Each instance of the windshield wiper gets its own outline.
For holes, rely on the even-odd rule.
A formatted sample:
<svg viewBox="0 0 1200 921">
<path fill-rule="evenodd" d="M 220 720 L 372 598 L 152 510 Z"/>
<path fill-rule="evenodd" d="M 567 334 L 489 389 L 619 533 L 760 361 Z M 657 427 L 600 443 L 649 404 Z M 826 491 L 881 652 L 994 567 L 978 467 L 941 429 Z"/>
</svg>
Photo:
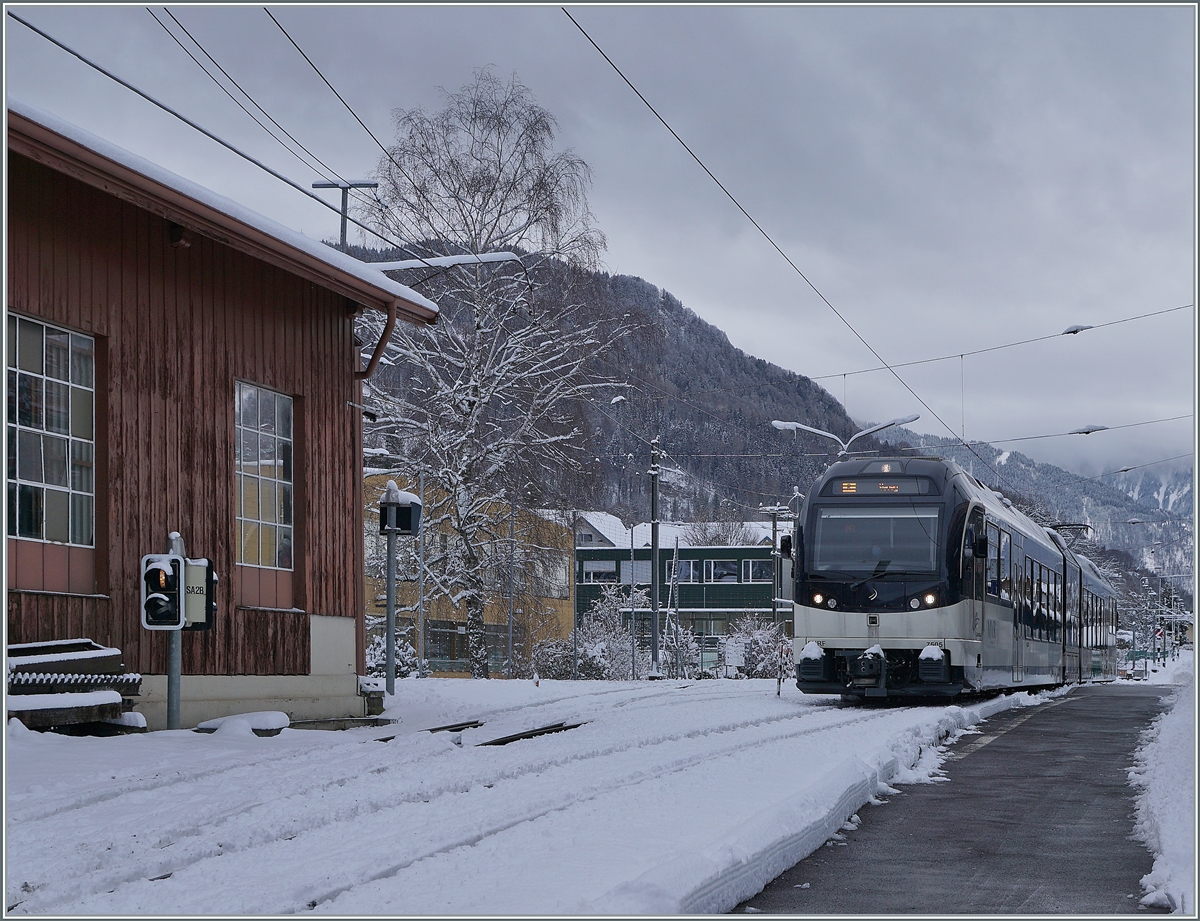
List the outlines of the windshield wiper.
<svg viewBox="0 0 1200 921">
<path fill-rule="evenodd" d="M 862 579 L 851 584 L 850 588 L 853 590 L 861 586 L 866 582 L 876 578 L 885 572 L 890 564 L 890 560 L 880 560 L 875 569 L 870 575 Z"/>
</svg>

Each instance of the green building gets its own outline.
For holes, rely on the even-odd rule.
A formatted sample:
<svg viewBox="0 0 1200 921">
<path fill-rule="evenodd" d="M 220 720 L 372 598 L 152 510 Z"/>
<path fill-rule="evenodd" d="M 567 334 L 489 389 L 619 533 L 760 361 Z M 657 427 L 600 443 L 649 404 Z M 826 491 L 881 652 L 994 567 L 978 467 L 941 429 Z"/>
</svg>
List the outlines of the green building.
<svg viewBox="0 0 1200 921">
<path fill-rule="evenodd" d="M 780 558 L 777 572 L 770 522 L 735 523 L 731 534 L 742 539 L 734 545 L 705 542 L 717 526 L 661 522 L 660 526 L 659 573 L 660 623 L 677 611 L 680 624 L 701 638 L 701 647 L 715 656 L 717 642 L 739 618 L 749 614 L 768 622 L 774 619 L 785 623 L 790 635 L 791 609 L 791 560 Z M 620 584 L 628 597 L 630 581 L 640 590 L 649 593 L 651 580 L 650 524 L 639 524 L 627 530 L 614 516 L 603 513 L 581 513 L 576 520 L 576 618 L 590 610 L 607 585 Z M 637 609 L 638 632 L 649 642 L 650 610 Z M 790 533 L 790 525 L 780 525 L 777 538 Z"/>
</svg>

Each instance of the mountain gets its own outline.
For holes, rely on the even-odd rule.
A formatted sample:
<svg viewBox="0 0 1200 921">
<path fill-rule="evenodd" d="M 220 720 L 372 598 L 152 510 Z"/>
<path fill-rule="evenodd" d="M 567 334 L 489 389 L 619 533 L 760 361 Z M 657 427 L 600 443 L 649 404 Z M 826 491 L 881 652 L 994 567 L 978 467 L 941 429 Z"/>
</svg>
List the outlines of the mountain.
<svg viewBox="0 0 1200 921">
<path fill-rule="evenodd" d="M 558 297 L 584 304 L 588 317 L 633 328 L 591 365 L 596 377 L 615 381 L 612 390 L 575 408 L 575 424 L 583 436 L 583 469 L 574 476 L 541 485 L 544 494 L 532 498 L 541 507 L 588 508 L 612 512 L 629 524 L 650 519 L 650 440 L 657 436 L 663 451 L 659 518 L 678 521 L 751 519 L 761 507 L 786 504 L 796 488 L 803 494 L 837 454 L 830 441 L 817 436 L 779 432 L 769 425 L 773 419 L 801 422 L 846 438 L 860 429 L 837 399 L 809 378 L 754 357 L 733 346 L 725 333 L 700 318 L 671 294 L 638 277 L 555 268 L 541 280 L 538 297 L 546 304 Z M 1086 525 L 1088 551 L 1110 550 L 1122 556 L 1114 565 L 1128 572 L 1139 566 L 1165 574 L 1191 571 L 1192 543 L 1190 524 L 1193 496 L 1190 469 L 1170 472 L 1143 470 L 1090 479 L 982 443 L 970 451 L 951 439 L 923 436 L 899 427 L 878 434 L 895 448 L 951 457 L 974 475 L 1052 523 Z M 400 257 L 395 253 L 356 249 L 352 254 L 371 262 Z M 882 449 L 883 443 L 870 436 L 855 443 L 863 451 Z"/>
</svg>

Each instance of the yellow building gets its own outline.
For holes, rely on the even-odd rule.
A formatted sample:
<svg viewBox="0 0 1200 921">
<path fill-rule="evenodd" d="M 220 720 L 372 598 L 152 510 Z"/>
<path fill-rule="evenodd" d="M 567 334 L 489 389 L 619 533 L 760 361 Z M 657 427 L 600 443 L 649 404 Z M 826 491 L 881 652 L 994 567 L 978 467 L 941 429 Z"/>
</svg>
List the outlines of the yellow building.
<svg viewBox="0 0 1200 921">
<path fill-rule="evenodd" d="M 569 637 L 574 606 L 573 566 L 574 536 L 568 518 L 555 522 L 552 515 L 496 502 L 492 511 L 495 537 L 482 546 L 483 585 L 487 595 L 484 611 L 490 677 L 506 677 L 511 609 L 514 677 L 524 675 L 536 643 Z M 449 526 L 426 525 L 427 514 L 422 522 L 426 567 L 424 579 L 424 657 L 434 675 L 467 677 L 469 673 L 466 630 L 466 604 L 455 605 L 433 578 L 438 559 L 452 551 L 457 538 Z M 378 530 L 379 499 L 390 478 L 403 490 L 417 493 L 417 484 L 397 473 L 381 473 L 364 477 L 365 611 L 368 624 L 367 643 L 375 636 L 383 636 L 386 610 L 386 539 Z M 396 620 L 414 647 L 418 647 L 417 627 L 419 594 L 418 539 L 397 537 Z M 439 491 L 427 484 L 425 494 L 426 510 L 436 505 Z"/>
</svg>

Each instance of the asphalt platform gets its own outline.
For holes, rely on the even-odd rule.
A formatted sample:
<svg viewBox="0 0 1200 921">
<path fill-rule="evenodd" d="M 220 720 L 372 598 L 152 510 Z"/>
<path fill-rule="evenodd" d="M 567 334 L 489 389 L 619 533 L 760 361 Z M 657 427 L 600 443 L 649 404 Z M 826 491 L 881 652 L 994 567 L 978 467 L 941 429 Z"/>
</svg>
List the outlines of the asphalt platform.
<svg viewBox="0 0 1200 921">
<path fill-rule="evenodd" d="M 1135 789 L 1129 785 L 1127 772 L 1141 733 L 1162 709 L 1171 686 L 1119 683 L 1075 688 L 1067 695 L 1037 707 L 1007 710 L 978 725 L 980 735 L 966 735 L 951 747 L 943 768 L 948 782 L 906 786 L 881 806 L 863 806 L 857 830 L 843 832 L 845 840 L 820 847 L 733 911 L 819 915 L 1080 914 L 1158 913 L 1163 910 L 1140 907 L 1140 878 L 1152 868 L 1151 854 L 1132 837 Z"/>
</svg>

